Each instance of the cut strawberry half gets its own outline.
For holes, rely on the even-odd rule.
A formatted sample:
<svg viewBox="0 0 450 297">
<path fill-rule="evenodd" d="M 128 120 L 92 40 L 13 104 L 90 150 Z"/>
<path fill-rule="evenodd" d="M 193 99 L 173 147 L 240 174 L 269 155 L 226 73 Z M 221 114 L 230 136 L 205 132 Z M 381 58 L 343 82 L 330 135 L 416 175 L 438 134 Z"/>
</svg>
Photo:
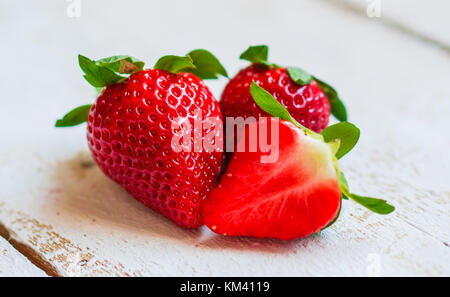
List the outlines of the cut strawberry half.
<svg viewBox="0 0 450 297">
<path fill-rule="evenodd" d="M 310 137 L 292 123 L 282 120 L 279 124 L 279 151 L 278 160 L 273 163 L 261 163 L 261 157 L 268 154 L 260 151 L 254 152 L 235 152 L 219 185 L 210 195 L 204 205 L 204 220 L 206 225 L 219 234 L 230 235 L 247 235 L 257 237 L 274 237 L 282 239 L 291 239 L 308 235 L 323 228 L 337 216 L 340 205 L 340 191 L 336 169 L 333 165 L 335 159 L 332 147 L 320 140 Z M 261 120 L 250 125 L 247 130 L 251 130 L 253 124 L 259 130 L 264 123 Z"/>
<path fill-rule="evenodd" d="M 342 199 L 351 199 L 373 211 L 380 214 L 388 214 L 395 209 L 384 200 L 361 196 L 350 193 L 347 182 L 339 169 L 337 160 L 351 150 L 359 138 L 359 129 L 346 121 L 329 127 L 319 134 L 304 127 L 291 117 L 287 110 L 266 91 L 253 82 L 250 90 L 253 98 L 259 107 L 270 114 L 281 119 L 275 137 L 271 134 L 275 130 L 264 128 L 264 118 L 247 126 L 245 132 L 258 129 L 257 149 L 252 151 L 249 144 L 250 133 L 245 133 L 240 141 L 246 141 L 242 151 L 235 152 L 218 186 L 209 195 L 203 205 L 204 222 L 210 229 L 219 234 L 233 236 L 237 235 L 264 238 L 292 239 L 306 236 L 319 231 L 334 223 L 338 216 Z M 266 139 L 278 140 L 278 148 L 275 158 L 270 161 L 267 157 L 275 152 L 262 149 L 259 138 L 266 133 Z M 278 119 L 271 118 L 270 125 L 276 125 Z"/>
</svg>

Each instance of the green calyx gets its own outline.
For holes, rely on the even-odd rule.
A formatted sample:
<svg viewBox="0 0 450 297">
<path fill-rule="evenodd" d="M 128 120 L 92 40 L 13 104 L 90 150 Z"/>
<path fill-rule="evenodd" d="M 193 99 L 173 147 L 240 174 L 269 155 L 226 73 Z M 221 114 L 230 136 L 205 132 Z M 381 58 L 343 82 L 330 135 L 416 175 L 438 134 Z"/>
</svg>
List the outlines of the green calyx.
<svg viewBox="0 0 450 297">
<path fill-rule="evenodd" d="M 120 83 L 127 79 L 130 75 L 143 69 L 144 62 L 133 57 L 125 55 L 119 55 L 97 60 L 92 60 L 82 55 L 78 56 L 79 65 L 83 72 L 85 80 L 96 89 L 98 96 L 102 92 L 103 88 L 113 84 Z M 153 69 L 160 69 L 174 73 L 185 72 L 189 72 L 195 75 L 201 79 L 216 79 L 220 75 L 228 78 L 227 72 L 216 57 L 208 51 L 203 49 L 198 49 L 190 52 L 185 56 L 178 56 L 170 55 L 160 58 L 155 65 Z M 55 123 L 55 127 L 68 127 L 77 125 L 86 122 L 91 105 L 89 104 L 75 108 Z"/>
<path fill-rule="evenodd" d="M 113 56 L 97 60 L 92 60 L 80 54 L 78 58 L 79 65 L 83 72 L 85 80 L 97 90 L 97 94 L 100 94 L 104 87 L 121 82 L 128 78 L 132 74 L 143 69 L 144 65 L 144 62 L 133 57 L 125 55 L 121 55 Z M 87 121 L 89 112 L 92 105 L 88 104 L 76 108 L 67 113 L 64 117 L 56 121 L 55 127 L 69 127 L 81 124 Z"/>
<path fill-rule="evenodd" d="M 350 193 L 348 185 L 344 176 L 342 172 L 341 173 L 340 184 L 339 184 L 341 191 L 342 195 L 348 198 L 374 212 L 380 214 L 385 215 L 390 213 L 394 211 L 395 207 L 391 205 L 385 200 L 377 198 L 368 197 L 362 196 L 352 193 Z"/>
<path fill-rule="evenodd" d="M 245 51 L 240 55 L 240 59 L 246 60 L 252 63 L 257 64 L 265 64 L 265 66 L 268 62 L 268 46 L 264 45 L 257 45 L 255 46 L 251 46 Z"/>
<path fill-rule="evenodd" d="M 84 73 L 84 77 L 91 85 L 100 90 L 109 85 L 122 82 L 132 74 L 143 69 L 144 62 L 130 56 L 122 55 L 114 56 L 97 60 L 92 60 L 79 54 L 78 58 L 80 67 Z M 190 52 L 185 56 L 180 56 L 170 55 L 161 57 L 155 64 L 154 69 L 160 69 L 174 73 L 185 72 L 190 72 L 202 79 L 216 79 L 220 75 L 228 77 L 227 72 L 216 57 L 208 51 L 203 49 L 198 49 Z"/>
<path fill-rule="evenodd" d="M 290 77 L 296 84 L 301 85 L 306 85 L 310 83 L 312 79 L 312 76 L 304 70 L 298 67 L 287 67 L 287 71 Z"/>
<path fill-rule="evenodd" d="M 336 139 L 340 139 L 340 145 L 335 155 L 337 159 L 341 158 L 346 154 L 351 151 L 358 141 L 360 136 L 360 130 L 354 124 L 347 122 L 341 122 L 336 124 L 335 124 L 328 127 L 321 132 L 325 142 L 330 142 Z"/>
<path fill-rule="evenodd" d="M 80 67 L 84 73 L 84 78 L 93 86 L 97 88 L 101 88 L 115 83 L 119 83 L 126 79 L 131 74 L 143 69 L 144 64 L 145 63 L 130 56 L 118 55 L 120 56 L 114 56 L 98 60 L 92 60 L 79 54 L 78 59 Z"/>
<path fill-rule="evenodd" d="M 195 68 L 188 71 L 193 74 L 202 79 L 217 79 L 219 74 L 224 77 L 229 77 L 225 69 L 217 58 L 213 54 L 206 50 L 202 49 L 198 49 L 192 51 L 187 54 L 192 60 Z"/>
<path fill-rule="evenodd" d="M 298 85 L 307 85 L 313 80 L 315 80 L 326 96 L 329 102 L 332 115 L 339 121 L 347 121 L 347 115 L 346 108 L 335 89 L 328 84 L 307 72 L 303 69 L 298 67 L 285 67 L 291 80 Z M 250 46 L 245 52 L 241 54 L 240 59 L 246 60 L 254 64 L 260 64 L 268 67 L 281 68 L 281 67 L 275 64 L 268 62 L 268 45 L 258 45 L 256 46 Z"/>
<path fill-rule="evenodd" d="M 56 121 L 55 126 L 56 127 L 70 127 L 78 125 L 87 121 L 89 112 L 92 105 L 91 104 L 87 104 L 76 108 L 66 114 L 63 118 Z"/>
<path fill-rule="evenodd" d="M 144 62 L 130 56 L 122 55 L 114 56 L 97 60 L 92 60 L 80 54 L 78 57 L 80 67 L 84 73 L 84 78 L 93 86 L 99 90 L 109 85 L 122 82 L 132 74 L 143 69 Z M 161 57 L 155 64 L 154 69 L 160 69 L 174 73 L 185 72 L 190 72 L 202 79 L 216 79 L 220 75 L 228 77 L 227 72 L 216 57 L 208 51 L 203 49 L 198 49 L 190 52 L 185 56 L 180 56 L 170 55 Z"/>
<path fill-rule="evenodd" d="M 304 131 L 308 135 L 325 142 L 329 145 L 331 151 L 335 154 L 333 162 L 338 176 L 338 181 L 342 199 L 350 199 L 356 202 L 374 212 L 380 214 L 390 214 L 395 208 L 382 199 L 361 196 L 350 192 L 348 184 L 343 173 L 339 170 L 337 160 L 341 158 L 351 150 L 355 146 L 359 139 L 360 135 L 360 130 L 354 125 L 348 122 L 341 122 L 328 127 L 319 134 L 312 131 L 302 125 L 292 117 L 286 109 L 268 92 L 253 81 L 250 87 L 250 92 L 256 104 L 262 109 L 271 115 L 287 121 L 289 121 Z"/>
<path fill-rule="evenodd" d="M 170 55 L 161 57 L 154 66 L 154 69 L 158 69 L 168 71 L 173 73 L 188 72 L 193 74 L 202 79 L 217 79 L 219 75 L 226 77 L 228 77 L 227 72 L 216 57 L 208 51 L 203 49 L 198 49 L 190 52 L 185 56 L 178 56 Z"/>
<path fill-rule="evenodd" d="M 342 121 L 346 121 L 348 117 L 347 118 L 347 114 L 346 109 L 344 104 L 340 98 L 336 90 L 328 84 L 321 80 L 316 77 L 312 77 L 314 79 L 325 94 L 328 100 L 330 105 L 330 109 L 332 114 L 337 120 Z"/>
<path fill-rule="evenodd" d="M 156 69 L 164 70 L 169 72 L 176 73 L 184 71 L 186 69 L 196 68 L 191 57 L 187 56 L 182 56 L 168 55 L 160 58 L 156 63 L 153 68 Z"/>
</svg>

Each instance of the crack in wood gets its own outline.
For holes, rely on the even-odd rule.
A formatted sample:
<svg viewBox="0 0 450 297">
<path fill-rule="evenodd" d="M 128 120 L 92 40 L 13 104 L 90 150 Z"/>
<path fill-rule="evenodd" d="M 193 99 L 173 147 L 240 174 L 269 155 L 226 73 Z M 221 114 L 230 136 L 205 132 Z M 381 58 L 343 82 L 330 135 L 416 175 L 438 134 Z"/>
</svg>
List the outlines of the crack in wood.
<svg viewBox="0 0 450 297">
<path fill-rule="evenodd" d="M 383 17 L 378 19 L 380 23 L 393 29 L 401 33 L 412 37 L 421 41 L 432 45 L 442 50 L 450 56 L 450 45 L 442 41 L 432 37 L 424 34 L 412 28 L 394 20 L 390 18 Z M 361 17 L 365 16 L 365 11 L 361 8 L 357 6 L 351 4 L 344 1 L 326 0 L 327 3 L 335 5 L 335 6 L 352 13 Z"/>
<path fill-rule="evenodd" d="M 5 237 L 13 247 L 29 259 L 34 264 L 46 272 L 49 276 L 101 276 L 105 275 L 126 276 L 142 276 L 141 272 L 136 270 L 132 271 L 128 271 L 124 265 L 120 263 L 113 263 L 108 259 L 98 259 L 90 248 L 82 248 L 72 242 L 55 231 L 51 225 L 47 225 L 40 222 L 19 211 L 9 211 L 10 215 L 17 217 L 8 228 L 0 223 L 0 236 Z M 15 230 L 27 230 L 30 234 L 23 237 L 18 237 L 14 231 Z M 27 244 L 24 244 L 13 238 L 19 238 Z M 0 215 L 2 210 L 0 208 Z"/>
<path fill-rule="evenodd" d="M 450 246 L 446 241 L 442 240 L 430 233 L 420 227 L 419 227 L 405 219 L 401 217 L 399 217 L 399 219 L 406 223 L 415 229 L 427 235 L 435 240 L 439 241 L 440 242 L 446 246 L 446 247 L 450 247 Z"/>
<path fill-rule="evenodd" d="M 0 236 L 6 239 L 17 251 L 23 255 L 34 265 L 45 272 L 48 275 L 54 277 L 58 277 L 60 276 L 57 272 L 56 268 L 50 263 L 44 259 L 33 249 L 29 246 L 25 244 L 19 242 L 13 238 L 12 238 L 10 233 L 6 227 L 0 222 Z"/>
</svg>

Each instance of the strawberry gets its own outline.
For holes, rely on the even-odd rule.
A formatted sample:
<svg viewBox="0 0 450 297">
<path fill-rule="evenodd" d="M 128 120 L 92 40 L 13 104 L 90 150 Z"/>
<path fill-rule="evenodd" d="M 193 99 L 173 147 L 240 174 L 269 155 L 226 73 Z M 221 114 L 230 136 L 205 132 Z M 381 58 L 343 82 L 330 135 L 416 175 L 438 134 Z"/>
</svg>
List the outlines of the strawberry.
<svg viewBox="0 0 450 297">
<path fill-rule="evenodd" d="M 337 175 L 332 163 L 332 151 L 325 143 L 307 136 L 293 124 L 287 121 L 280 121 L 279 126 L 280 148 L 278 161 L 274 163 L 261 163 L 261 157 L 263 153 L 259 150 L 255 153 L 247 151 L 234 153 L 225 173 L 221 180 L 219 187 L 212 192 L 204 204 L 204 216 L 206 225 L 219 234 L 230 235 L 241 235 L 259 237 L 274 237 L 282 239 L 290 239 L 308 235 L 324 227 L 336 217 L 340 206 L 340 194 Z M 259 132 L 262 120 L 248 125 L 247 130 L 256 127 Z"/>
<path fill-rule="evenodd" d="M 275 133 L 278 140 L 278 158 L 272 162 L 264 161 L 263 157 L 270 153 L 259 148 L 252 153 L 246 144 L 246 150 L 235 152 L 218 186 L 210 193 L 203 206 L 204 222 L 210 229 L 219 234 L 231 236 L 251 236 L 263 238 L 293 239 L 309 235 L 324 229 L 336 220 L 341 206 L 341 199 L 351 199 L 377 213 L 386 214 L 392 212 L 395 208 L 381 199 L 365 197 L 350 193 L 347 182 L 339 169 L 337 160 L 353 148 L 359 137 L 359 129 L 347 122 L 342 122 L 327 128 L 319 135 L 298 123 L 289 113 L 272 95 L 252 81 L 250 92 L 256 104 L 263 110 L 274 116 L 281 118 L 278 131 L 267 128 L 268 134 Z M 246 126 L 246 133 L 256 127 L 260 137 L 265 118 Z M 271 117 L 271 126 L 279 123 Z M 247 139 L 248 132 L 240 141 Z M 271 134 L 266 139 L 274 139 Z"/>
<path fill-rule="evenodd" d="M 224 118 L 229 117 L 241 117 L 246 118 L 250 116 L 257 118 L 261 116 L 268 116 L 268 114 L 258 107 L 252 99 L 249 89 L 251 82 L 255 81 L 272 95 L 285 107 L 296 120 L 304 126 L 316 132 L 319 132 L 326 128 L 329 120 L 330 112 L 340 121 L 345 121 L 347 117 L 346 111 L 344 106 L 336 92 L 331 86 L 307 73 L 303 70 L 297 67 L 281 67 L 267 62 L 268 52 L 268 46 L 254 46 L 248 48 L 241 56 L 240 58 L 251 62 L 252 64 L 238 73 L 227 85 L 222 95 L 220 103 Z"/>
<path fill-rule="evenodd" d="M 218 151 L 207 152 L 203 150 L 199 152 L 174 151 L 171 141 L 175 134 L 179 132 L 173 125 L 178 117 L 188 120 L 193 126 L 196 119 L 215 118 L 222 122 L 220 107 L 210 91 L 200 78 L 217 78 L 218 74 L 226 76 L 225 70 L 211 53 L 204 50 L 196 50 L 183 57 L 173 56 L 165 56 L 158 60 L 153 69 L 143 70 L 144 63 L 129 56 L 116 56 L 95 61 L 79 55 L 79 63 L 88 82 L 102 91 L 94 104 L 76 108 L 56 123 L 57 128 L 71 126 L 87 121 L 87 140 L 94 159 L 103 173 L 125 188 L 133 197 L 152 209 L 162 214 L 180 226 L 195 229 L 203 224 L 200 210 L 201 202 L 215 185 L 222 161 L 222 152 Z M 215 129 L 213 124 L 201 131 L 202 138 Z"/>
</svg>

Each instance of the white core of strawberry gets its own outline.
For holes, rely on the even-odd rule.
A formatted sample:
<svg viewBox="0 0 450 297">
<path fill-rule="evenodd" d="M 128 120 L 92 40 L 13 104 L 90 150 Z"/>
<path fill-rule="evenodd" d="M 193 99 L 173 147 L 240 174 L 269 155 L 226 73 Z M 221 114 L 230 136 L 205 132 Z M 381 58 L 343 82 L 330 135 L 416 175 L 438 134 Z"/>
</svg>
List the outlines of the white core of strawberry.
<svg viewBox="0 0 450 297">
<path fill-rule="evenodd" d="M 326 180 L 338 180 L 337 169 L 337 163 L 332 146 L 319 139 L 310 136 L 290 122 L 285 122 L 292 130 L 295 134 L 299 145 L 295 146 L 297 151 L 295 154 L 298 162 L 302 168 L 302 170 L 305 174 L 313 179 Z"/>
</svg>

